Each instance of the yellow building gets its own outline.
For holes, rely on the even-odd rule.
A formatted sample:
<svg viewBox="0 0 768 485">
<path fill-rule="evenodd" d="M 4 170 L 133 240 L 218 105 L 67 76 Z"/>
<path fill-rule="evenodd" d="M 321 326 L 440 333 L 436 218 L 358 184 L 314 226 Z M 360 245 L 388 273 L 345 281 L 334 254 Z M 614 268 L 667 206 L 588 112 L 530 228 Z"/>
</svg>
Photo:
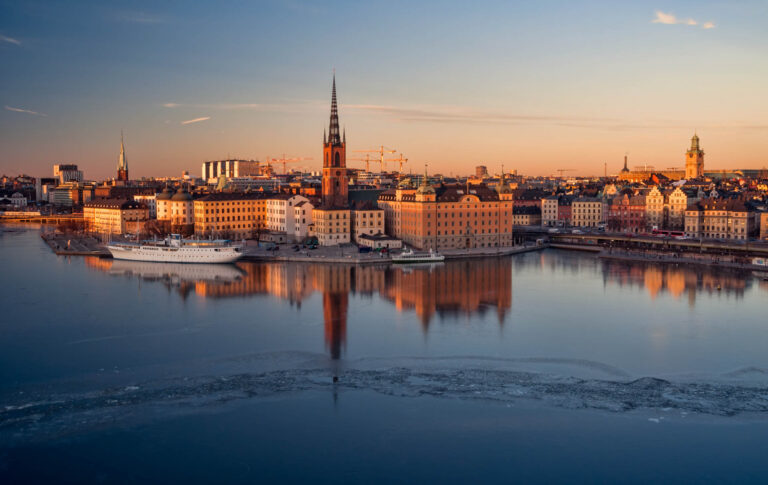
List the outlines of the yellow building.
<svg viewBox="0 0 768 485">
<path fill-rule="evenodd" d="M 379 195 L 378 204 L 384 210 L 387 233 L 414 247 L 424 249 L 440 249 L 512 246 L 513 210 L 513 191 L 505 184 L 500 184 L 496 191 L 484 185 L 459 185 L 431 187 L 426 174 L 419 189 L 401 189 L 386 191 Z"/>
<path fill-rule="evenodd" d="M 194 234 L 201 237 L 228 237 L 236 239 L 250 238 L 255 237 L 258 231 L 266 229 L 266 195 L 259 193 L 213 193 L 194 200 Z"/>
<path fill-rule="evenodd" d="M 746 240 L 756 232 L 756 225 L 754 208 L 746 204 L 741 199 L 715 199 L 712 198 L 690 205 L 685 214 L 685 235 L 693 237 L 702 238 Z"/>
<path fill-rule="evenodd" d="M 354 242 L 359 243 L 358 238 L 362 235 L 366 235 L 371 236 L 385 233 L 384 218 L 384 210 L 375 207 L 371 202 L 356 204 L 351 212 L 352 222 L 352 238 Z"/>
<path fill-rule="evenodd" d="M 317 237 L 319 246 L 330 246 L 348 243 L 350 242 L 351 214 L 351 209 L 320 207 L 322 208 L 315 208 L 312 213 L 313 225 L 311 232 Z"/>
<path fill-rule="evenodd" d="M 104 234 L 124 234 L 128 233 L 135 234 L 142 232 L 145 223 L 149 218 L 149 210 L 147 206 L 137 201 L 122 199 L 95 199 L 84 203 L 83 218 L 86 231 Z"/>
<path fill-rule="evenodd" d="M 596 227 L 604 221 L 603 216 L 603 200 L 599 198 L 589 197 L 579 197 L 572 202 L 572 225 L 578 227 Z"/>
<path fill-rule="evenodd" d="M 768 211 L 760 214 L 759 222 L 760 226 L 759 238 L 762 240 L 768 240 Z"/>
</svg>

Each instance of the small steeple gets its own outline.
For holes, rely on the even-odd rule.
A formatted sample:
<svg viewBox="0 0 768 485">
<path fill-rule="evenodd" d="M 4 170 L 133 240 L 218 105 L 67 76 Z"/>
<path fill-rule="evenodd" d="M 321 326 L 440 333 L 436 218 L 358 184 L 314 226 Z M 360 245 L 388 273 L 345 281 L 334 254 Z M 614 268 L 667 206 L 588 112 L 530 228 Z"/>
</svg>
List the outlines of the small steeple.
<svg viewBox="0 0 768 485">
<path fill-rule="evenodd" d="M 121 129 L 121 143 L 120 154 L 118 164 L 118 170 L 126 170 L 128 169 L 127 164 L 127 162 L 125 154 L 124 143 L 123 132 Z"/>
<path fill-rule="evenodd" d="M 691 151 L 698 151 L 699 149 L 699 138 L 696 133 L 696 130 L 691 140 Z"/>
<path fill-rule="evenodd" d="M 422 181 L 422 185 L 426 186 L 429 185 L 428 180 L 428 174 L 427 167 L 428 169 L 428 164 L 425 163 L 425 169 L 424 176 Z"/>
</svg>

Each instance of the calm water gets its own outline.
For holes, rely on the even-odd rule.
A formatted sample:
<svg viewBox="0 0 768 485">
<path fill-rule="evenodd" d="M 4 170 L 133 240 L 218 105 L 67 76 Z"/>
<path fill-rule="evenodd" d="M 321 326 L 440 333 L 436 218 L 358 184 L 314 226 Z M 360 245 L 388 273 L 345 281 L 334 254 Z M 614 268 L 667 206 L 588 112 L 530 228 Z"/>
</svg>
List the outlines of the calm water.
<svg viewBox="0 0 768 485">
<path fill-rule="evenodd" d="M 0 262 L 5 282 L 0 298 L 4 316 L 0 325 L 0 411 L 0 473 L 16 479 L 35 468 L 38 479 L 161 481 L 178 477 L 193 481 L 279 481 L 508 480 L 570 481 L 683 479 L 758 481 L 768 470 L 758 458 L 768 450 L 768 351 L 768 286 L 748 273 L 699 268 L 606 262 L 587 254 L 549 250 L 506 258 L 449 262 L 435 267 L 358 267 L 280 263 L 240 263 L 230 266 L 163 265 L 53 256 L 34 229 L 0 234 Z M 42 472 L 36 463 L 50 463 Z"/>
</svg>

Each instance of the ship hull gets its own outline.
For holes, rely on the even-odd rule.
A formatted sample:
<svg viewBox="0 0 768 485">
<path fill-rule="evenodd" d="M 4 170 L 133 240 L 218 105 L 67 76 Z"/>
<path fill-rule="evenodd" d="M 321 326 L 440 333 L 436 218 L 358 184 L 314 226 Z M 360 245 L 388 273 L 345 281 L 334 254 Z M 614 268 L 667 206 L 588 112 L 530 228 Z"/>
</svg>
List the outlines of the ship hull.
<svg viewBox="0 0 768 485">
<path fill-rule="evenodd" d="M 205 264 L 211 264 L 230 263 L 236 261 L 242 257 L 243 253 L 231 246 L 218 248 L 184 248 L 145 246 L 128 247 L 122 246 L 111 245 L 106 246 L 113 258 L 119 260 L 176 263 Z"/>
</svg>

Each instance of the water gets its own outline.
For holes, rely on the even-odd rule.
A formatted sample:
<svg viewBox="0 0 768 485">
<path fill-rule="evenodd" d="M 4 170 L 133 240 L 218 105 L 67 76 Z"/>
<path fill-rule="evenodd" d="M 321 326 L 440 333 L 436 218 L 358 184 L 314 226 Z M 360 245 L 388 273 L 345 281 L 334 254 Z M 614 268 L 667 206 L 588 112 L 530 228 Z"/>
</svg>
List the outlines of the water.
<svg viewBox="0 0 768 485">
<path fill-rule="evenodd" d="M 391 481 L 392 477 L 468 481 L 480 467 L 483 481 L 518 479 L 548 481 L 628 479 L 643 481 L 686 476 L 683 464 L 730 443 L 721 460 L 702 464 L 698 478 L 754 480 L 767 470 L 753 461 L 766 451 L 768 405 L 768 327 L 765 316 L 768 286 L 747 272 L 602 261 L 589 254 L 548 250 L 511 257 L 461 261 L 415 268 L 278 263 L 241 263 L 229 266 L 159 265 L 53 255 L 33 229 L 0 234 L 0 260 L 5 284 L 0 296 L 4 316 L 0 334 L 0 474 L 20 478 L 38 462 L 52 463 L 47 472 L 80 480 L 162 481 L 164 470 L 186 467 L 190 481 L 316 480 Z M 619 450 L 638 459 L 632 467 L 598 466 L 593 455 L 617 453 L 611 442 L 625 443 Z M 513 460 L 501 450 L 525 449 L 545 455 L 546 459 Z M 665 457 L 689 445 L 678 463 Z M 297 455 L 304 457 L 301 471 L 290 465 Z M 174 450 L 173 457 L 157 456 L 158 448 Z M 644 469 L 650 456 L 662 465 Z M 121 451 L 130 442 L 130 459 Z M 526 435 L 524 448 L 514 437 Z M 514 462 L 514 475 L 504 465 Z M 491 439 L 501 447 L 484 446 Z M 550 469 L 552 459 L 563 466 Z"/>
</svg>

